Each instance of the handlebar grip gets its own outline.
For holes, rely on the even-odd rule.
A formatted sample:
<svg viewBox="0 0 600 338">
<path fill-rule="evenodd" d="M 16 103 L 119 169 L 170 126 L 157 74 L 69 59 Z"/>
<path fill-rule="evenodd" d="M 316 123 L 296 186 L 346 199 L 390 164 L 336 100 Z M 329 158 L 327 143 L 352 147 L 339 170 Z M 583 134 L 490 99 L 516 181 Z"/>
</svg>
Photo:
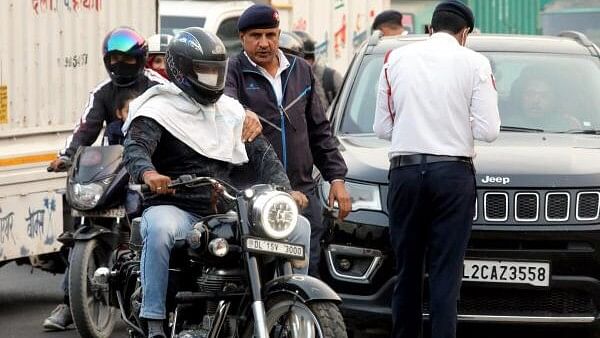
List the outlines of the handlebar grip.
<svg viewBox="0 0 600 338">
<path fill-rule="evenodd" d="M 128 189 L 144 194 L 150 193 L 151 191 L 149 186 L 145 184 L 130 184 Z"/>
<path fill-rule="evenodd" d="M 54 172 L 54 168 L 51 166 L 49 166 L 46 168 L 47 172 Z"/>
</svg>

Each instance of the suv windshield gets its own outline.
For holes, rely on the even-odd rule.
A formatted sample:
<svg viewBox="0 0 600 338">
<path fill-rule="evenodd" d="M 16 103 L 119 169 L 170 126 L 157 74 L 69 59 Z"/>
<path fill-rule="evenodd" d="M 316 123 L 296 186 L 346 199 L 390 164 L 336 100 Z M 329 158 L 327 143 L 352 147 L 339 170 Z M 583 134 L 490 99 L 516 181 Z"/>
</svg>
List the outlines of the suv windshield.
<svg viewBox="0 0 600 338">
<path fill-rule="evenodd" d="M 496 80 L 499 99 L 499 110 L 503 126 L 532 129 L 537 129 L 549 132 L 580 132 L 600 130 L 600 63 L 596 57 L 559 54 L 522 53 L 510 52 L 484 53 L 490 60 Z M 383 62 L 383 54 L 365 56 L 356 77 L 361 81 L 354 81 L 350 96 L 345 108 L 341 125 L 341 132 L 350 134 L 373 133 L 372 129 L 378 81 Z"/>
<path fill-rule="evenodd" d="M 174 36 L 182 30 L 189 27 L 204 27 L 205 21 L 205 17 L 197 17 L 175 16 L 171 16 L 161 15 L 160 19 L 161 23 L 160 34 L 169 34 Z"/>
</svg>

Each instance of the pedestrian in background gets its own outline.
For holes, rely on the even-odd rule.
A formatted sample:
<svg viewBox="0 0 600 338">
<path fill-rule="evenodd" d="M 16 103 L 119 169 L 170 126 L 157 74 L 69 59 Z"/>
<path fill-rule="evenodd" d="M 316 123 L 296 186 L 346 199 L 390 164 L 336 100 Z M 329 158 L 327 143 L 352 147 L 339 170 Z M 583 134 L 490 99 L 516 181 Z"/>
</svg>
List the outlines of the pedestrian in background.
<svg viewBox="0 0 600 338">
<path fill-rule="evenodd" d="M 408 31 L 405 30 L 402 23 L 402 14 L 395 10 L 387 10 L 380 13 L 376 16 L 372 25 L 372 30 L 380 30 L 383 34 L 383 36 L 403 36 L 408 34 Z"/>
<path fill-rule="evenodd" d="M 329 107 L 332 103 L 340 89 L 343 81 L 343 77 L 338 71 L 319 62 L 316 57 L 316 43 L 309 34 L 303 31 L 293 31 L 303 40 L 304 59 L 310 64 L 316 80 L 316 93 L 319 95 L 324 111 L 327 111 Z"/>
<path fill-rule="evenodd" d="M 422 336 L 422 292 L 424 273 L 424 261 L 428 262 L 431 330 L 433 338 L 451 338 L 456 336 L 457 304 L 461 282 L 463 262 L 472 224 L 476 196 L 474 171 L 472 159 L 475 155 L 474 139 L 490 142 L 498 137 L 500 124 L 496 92 L 490 63 L 484 56 L 464 47 L 468 35 L 474 26 L 474 18 L 470 8 L 458 1 L 448 1 L 439 4 L 434 11 L 431 25 L 433 32 L 429 39 L 396 49 L 386 55 L 379 83 L 375 118 L 373 128 L 379 138 L 391 140 L 388 202 L 390 239 L 395 254 L 397 279 L 392 300 L 393 338 L 413 338 Z"/>
<path fill-rule="evenodd" d="M 309 204 L 302 214 L 311 222 L 311 243 L 309 263 L 309 275 L 318 276 L 318 265 L 320 257 L 320 242 L 325 230 L 322 219 L 322 204 L 317 194 L 313 174 L 313 163 L 318 168 L 325 181 L 331 183 L 327 203 L 332 207 L 336 201 L 339 207 L 339 218 L 344 219 L 351 209 L 350 197 L 345 187 L 346 165 L 337 147 L 337 143 L 332 135 L 330 123 L 326 118 L 318 97 L 314 93 L 315 81 L 309 65 L 304 59 L 284 54 L 279 48 L 279 16 L 276 10 L 266 5 L 253 5 L 244 11 L 238 20 L 238 28 L 243 47 L 243 51 L 230 59 L 225 94 L 237 99 L 245 108 L 256 112 L 263 122 L 263 133 L 272 145 L 287 172 L 293 190 L 302 191 L 308 198 Z M 236 181 L 247 183 L 253 181 L 250 170 L 238 169 Z"/>
</svg>

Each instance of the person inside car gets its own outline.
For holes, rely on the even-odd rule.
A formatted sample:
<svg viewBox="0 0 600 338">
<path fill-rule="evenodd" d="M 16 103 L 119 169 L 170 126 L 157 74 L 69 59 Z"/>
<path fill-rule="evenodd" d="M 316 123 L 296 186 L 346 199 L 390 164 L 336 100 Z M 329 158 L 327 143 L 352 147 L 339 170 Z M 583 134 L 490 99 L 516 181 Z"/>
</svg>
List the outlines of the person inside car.
<svg viewBox="0 0 600 338">
<path fill-rule="evenodd" d="M 544 74 L 543 70 L 534 68 L 524 69 L 512 85 L 510 99 L 508 103 L 514 105 L 503 111 L 503 125 L 510 126 L 540 129 L 547 131 L 564 131 L 572 129 L 581 129 L 581 123 L 573 116 L 565 113 L 561 107 L 560 91 L 554 86 L 548 78 L 544 78 Z"/>
<path fill-rule="evenodd" d="M 168 186 L 173 178 L 183 174 L 192 174 L 228 180 L 232 166 L 250 162 L 262 182 L 278 185 L 288 190 L 300 207 L 305 207 L 308 201 L 302 193 L 291 191 L 291 186 L 286 174 L 273 149 L 261 134 L 251 142 L 243 143 L 242 127 L 245 114 L 244 109 L 238 101 L 223 94 L 228 60 L 224 45 L 217 36 L 200 28 L 192 27 L 181 31 L 171 42 L 166 51 L 167 72 L 172 82 L 153 87 L 131 103 L 129 117 L 122 129 L 126 132 L 124 162 L 132 178 L 138 182 L 144 182 L 156 196 L 146 200 L 141 225 L 143 244 L 141 263 L 141 278 L 143 290 L 141 317 L 148 320 L 148 337 L 165 337 L 162 324 L 166 316 L 165 301 L 167 290 L 170 251 L 177 239 L 184 239 L 185 235 L 201 217 L 214 213 L 211 206 L 211 189 L 206 187 L 174 193 Z M 301 216 L 294 231 L 289 237 L 290 241 L 310 246 L 310 224 Z M 296 272 L 307 274 L 307 258 L 303 261 L 293 263 Z"/>
</svg>

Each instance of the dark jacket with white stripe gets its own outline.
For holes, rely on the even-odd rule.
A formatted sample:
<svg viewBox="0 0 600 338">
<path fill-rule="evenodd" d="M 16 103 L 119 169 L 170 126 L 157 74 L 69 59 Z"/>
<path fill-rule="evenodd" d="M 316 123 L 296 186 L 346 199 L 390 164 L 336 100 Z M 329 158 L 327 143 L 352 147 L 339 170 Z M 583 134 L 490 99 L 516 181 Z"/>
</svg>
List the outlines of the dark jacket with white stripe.
<svg viewBox="0 0 600 338">
<path fill-rule="evenodd" d="M 67 141 L 67 147 L 60 151 L 59 156 L 71 158 L 80 146 L 87 146 L 91 145 L 95 142 L 105 123 L 107 124 L 117 120 L 116 114 L 115 99 L 119 90 L 134 90 L 140 95 L 147 89 L 159 83 L 167 81 L 157 73 L 146 68 L 143 73 L 133 85 L 126 87 L 119 87 L 114 85 L 110 79 L 106 79 L 95 87 L 90 93 L 88 101 L 81 117 L 72 134 Z"/>
<path fill-rule="evenodd" d="M 312 173 L 314 163 L 327 181 L 344 178 L 347 172 L 347 167 L 337 147 L 337 143 L 332 134 L 330 124 L 322 108 L 319 97 L 315 93 L 315 80 L 309 64 L 302 59 L 287 55 L 291 66 L 282 72 L 283 99 L 282 106 L 286 107 L 306 90 L 308 94 L 303 97 L 287 111 L 286 126 L 287 160 L 287 173 L 293 189 L 306 192 L 310 192 L 314 187 Z M 254 66 L 250 62 L 243 52 L 234 57 L 230 58 L 225 94 L 239 100 L 243 106 L 253 111 L 271 123 L 263 123 L 263 133 L 273 146 L 279 158 L 283 159 L 282 139 L 280 130 L 273 126 L 281 126 L 281 117 L 275 93 L 268 79 Z M 253 178 L 236 178 L 236 181 L 246 181 Z M 248 175 L 251 170 L 242 170 L 241 175 Z"/>
</svg>

